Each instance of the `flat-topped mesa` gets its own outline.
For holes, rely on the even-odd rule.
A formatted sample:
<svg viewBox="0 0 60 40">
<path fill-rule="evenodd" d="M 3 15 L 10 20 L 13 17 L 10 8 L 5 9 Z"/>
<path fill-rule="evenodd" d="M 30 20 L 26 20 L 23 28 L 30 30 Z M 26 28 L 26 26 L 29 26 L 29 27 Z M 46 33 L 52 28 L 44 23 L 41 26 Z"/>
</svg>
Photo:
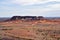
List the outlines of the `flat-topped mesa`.
<svg viewBox="0 0 60 40">
<path fill-rule="evenodd" d="M 39 20 L 45 18 L 42 16 L 37 16 L 39 17 L 35 16 L 14 16 L 9 20 Z"/>
</svg>

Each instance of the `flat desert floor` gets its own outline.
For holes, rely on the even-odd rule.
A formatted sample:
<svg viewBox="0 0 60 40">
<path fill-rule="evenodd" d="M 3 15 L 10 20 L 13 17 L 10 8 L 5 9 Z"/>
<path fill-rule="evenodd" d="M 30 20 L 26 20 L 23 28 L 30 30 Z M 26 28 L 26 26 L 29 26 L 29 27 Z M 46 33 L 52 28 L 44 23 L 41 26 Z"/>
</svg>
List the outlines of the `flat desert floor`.
<svg viewBox="0 0 60 40">
<path fill-rule="evenodd" d="M 39 20 L 35 21 L 23 21 L 17 20 L 15 21 L 10 21 L 4 22 L 0 22 L 0 40 L 60 40 L 60 22 L 56 22 L 43 20 L 44 21 Z"/>
</svg>

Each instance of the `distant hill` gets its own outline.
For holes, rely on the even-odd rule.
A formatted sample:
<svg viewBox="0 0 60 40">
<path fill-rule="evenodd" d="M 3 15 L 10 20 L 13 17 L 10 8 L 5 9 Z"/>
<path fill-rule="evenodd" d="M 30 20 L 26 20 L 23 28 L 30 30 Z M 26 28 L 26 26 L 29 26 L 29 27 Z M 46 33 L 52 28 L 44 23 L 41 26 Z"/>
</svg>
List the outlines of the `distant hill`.
<svg viewBox="0 0 60 40">
<path fill-rule="evenodd" d="M 9 20 L 39 20 L 45 18 L 42 16 L 37 16 L 39 17 L 35 16 L 14 16 Z"/>
<path fill-rule="evenodd" d="M 49 17 L 37 16 L 14 16 L 12 17 L 4 17 L 0 18 L 0 22 L 5 21 L 5 22 L 8 21 L 20 20 L 39 20 L 50 19 L 48 20 L 60 19 L 60 17 Z"/>
<path fill-rule="evenodd" d="M 9 20 L 11 18 L 5 17 L 1 17 L 0 20 L 1 21 Z"/>
</svg>

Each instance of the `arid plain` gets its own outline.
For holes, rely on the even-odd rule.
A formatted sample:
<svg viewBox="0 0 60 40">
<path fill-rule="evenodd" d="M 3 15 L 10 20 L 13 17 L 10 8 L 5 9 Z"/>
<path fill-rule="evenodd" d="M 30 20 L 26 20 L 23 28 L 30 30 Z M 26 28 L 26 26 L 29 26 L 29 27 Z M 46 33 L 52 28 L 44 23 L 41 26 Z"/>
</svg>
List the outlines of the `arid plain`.
<svg viewBox="0 0 60 40">
<path fill-rule="evenodd" d="M 4 22 L 0 22 L 0 40 L 60 40 L 60 20 L 59 22 L 60 19 L 56 19 L 58 20 L 41 20 L 27 21 L 17 20 Z"/>
</svg>

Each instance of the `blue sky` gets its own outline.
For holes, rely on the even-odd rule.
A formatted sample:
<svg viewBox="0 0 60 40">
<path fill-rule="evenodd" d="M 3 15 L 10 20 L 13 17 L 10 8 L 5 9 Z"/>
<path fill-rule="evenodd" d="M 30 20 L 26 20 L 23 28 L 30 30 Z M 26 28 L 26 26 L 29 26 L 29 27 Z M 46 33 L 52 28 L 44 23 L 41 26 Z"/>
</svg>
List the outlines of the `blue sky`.
<svg viewBox="0 0 60 40">
<path fill-rule="evenodd" d="M 52 17 L 60 17 L 60 0 L 0 0 L 0 17 L 10 17 L 15 15 L 28 16 L 39 16 Z"/>
</svg>

